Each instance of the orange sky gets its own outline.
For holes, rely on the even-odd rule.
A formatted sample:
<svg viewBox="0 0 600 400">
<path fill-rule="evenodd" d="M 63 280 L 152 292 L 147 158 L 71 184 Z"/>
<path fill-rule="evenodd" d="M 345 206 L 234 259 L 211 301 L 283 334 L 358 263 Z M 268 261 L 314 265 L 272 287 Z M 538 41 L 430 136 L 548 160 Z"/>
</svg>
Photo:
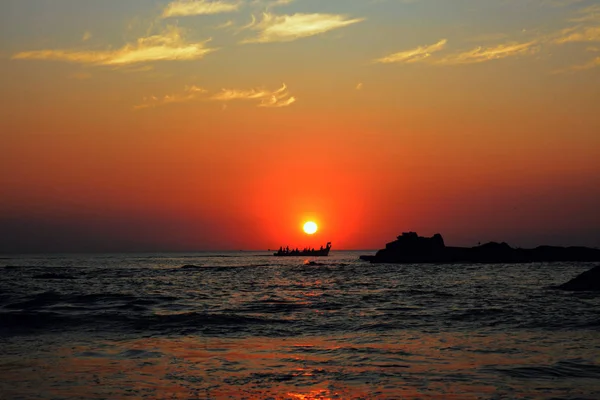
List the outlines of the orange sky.
<svg viewBox="0 0 600 400">
<path fill-rule="evenodd" d="M 545 243 L 600 246 L 600 62 L 600 5 L 596 0 L 572 2 L 533 0 L 492 5 L 473 0 L 421 0 L 410 3 L 394 0 L 375 2 L 298 0 L 286 2 L 168 1 L 97 4 L 60 0 L 51 3 L 7 1 L 0 5 L 3 38 L 0 47 L 1 98 L 0 121 L 0 239 L 0 252 L 261 249 L 334 243 L 334 248 L 379 248 L 405 230 L 425 234 L 442 233 L 448 244 L 473 245 L 480 241 L 501 240 L 520 247 Z M 321 230 L 313 237 L 304 236 L 300 227 L 307 218 L 318 222 Z"/>
</svg>

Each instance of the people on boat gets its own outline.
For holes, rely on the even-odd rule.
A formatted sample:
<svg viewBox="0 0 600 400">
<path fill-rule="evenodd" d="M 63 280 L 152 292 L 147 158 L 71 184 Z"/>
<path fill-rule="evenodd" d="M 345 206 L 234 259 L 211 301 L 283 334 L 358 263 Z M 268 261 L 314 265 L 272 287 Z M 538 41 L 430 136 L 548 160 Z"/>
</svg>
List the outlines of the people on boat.
<svg viewBox="0 0 600 400">
<path fill-rule="evenodd" d="M 289 246 L 284 247 L 280 246 L 279 250 L 273 255 L 280 256 L 314 256 L 327 255 L 331 247 L 330 241 L 328 242 L 327 247 L 320 246 L 320 250 L 317 250 L 313 247 L 305 247 L 300 250 L 298 247 L 290 249 Z"/>
</svg>

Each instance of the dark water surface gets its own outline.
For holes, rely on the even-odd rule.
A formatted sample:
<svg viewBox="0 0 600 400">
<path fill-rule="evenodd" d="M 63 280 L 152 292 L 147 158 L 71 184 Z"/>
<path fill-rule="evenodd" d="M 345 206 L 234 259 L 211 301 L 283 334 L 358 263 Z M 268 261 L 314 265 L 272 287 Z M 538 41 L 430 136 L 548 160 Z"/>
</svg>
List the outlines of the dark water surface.
<svg viewBox="0 0 600 400">
<path fill-rule="evenodd" d="M 505 265 L 372 265 L 359 261 L 357 252 L 333 252 L 327 259 L 273 258 L 263 253 L 227 253 L 33 256 L 0 257 L 0 399 L 17 399 L 228 398 L 271 399 L 435 398 L 440 399 L 600 399 L 600 294 L 559 292 L 548 287 L 564 282 L 594 265 L 576 263 Z"/>
</svg>

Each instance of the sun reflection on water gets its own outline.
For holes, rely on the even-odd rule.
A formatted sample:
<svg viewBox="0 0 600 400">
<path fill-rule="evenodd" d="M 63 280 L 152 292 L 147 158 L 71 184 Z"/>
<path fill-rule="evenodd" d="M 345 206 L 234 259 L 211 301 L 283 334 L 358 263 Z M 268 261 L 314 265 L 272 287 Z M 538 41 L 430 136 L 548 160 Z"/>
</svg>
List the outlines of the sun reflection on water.
<svg viewBox="0 0 600 400">
<path fill-rule="evenodd" d="M 333 396 L 328 390 L 322 390 L 316 389 L 311 391 L 307 393 L 300 393 L 288 392 L 287 395 L 290 399 L 305 400 L 331 400 L 339 398 L 334 392 Z"/>
<path fill-rule="evenodd" d="M 73 396 L 121 398 L 125 396 L 182 399 L 194 398 L 297 399 L 376 399 L 399 398 L 445 399 L 473 399 L 499 396 L 503 398 L 534 396 L 536 392 L 524 381 L 516 381 L 500 371 L 509 371 L 521 362 L 522 347 L 527 345 L 530 355 L 529 362 L 538 365 L 551 365 L 568 354 L 548 354 L 543 338 L 536 347 L 531 347 L 531 337 L 516 335 L 510 344 L 504 338 L 491 336 L 484 339 L 466 335 L 444 336 L 405 331 L 390 335 L 367 334 L 348 337 L 305 336 L 301 338 L 269 338 L 223 339 L 204 337 L 172 338 L 151 338 L 114 342 L 101 342 L 84 346 L 67 345 L 32 362 L 19 361 L 8 371 L 0 371 L 5 381 L 25 383 L 17 392 L 6 391 L 7 398 L 43 392 L 58 398 Z M 585 385 L 588 391 L 600 389 L 598 381 L 580 378 L 580 382 L 546 380 L 548 394 L 559 393 L 567 385 Z"/>
</svg>

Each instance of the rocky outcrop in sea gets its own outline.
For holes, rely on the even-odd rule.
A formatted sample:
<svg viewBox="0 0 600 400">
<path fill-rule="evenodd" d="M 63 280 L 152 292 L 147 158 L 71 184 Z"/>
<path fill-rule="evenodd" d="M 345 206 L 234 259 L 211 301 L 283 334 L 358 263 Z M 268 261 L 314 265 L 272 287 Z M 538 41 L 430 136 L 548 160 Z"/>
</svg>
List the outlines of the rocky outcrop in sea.
<svg viewBox="0 0 600 400">
<path fill-rule="evenodd" d="M 513 248 L 506 243 L 491 242 L 475 247 L 449 247 L 445 245 L 443 237 L 438 233 L 429 238 L 419 236 L 414 232 L 405 232 L 394 241 L 387 244 L 385 248 L 380 250 L 373 256 L 360 256 L 362 260 L 374 263 L 398 263 L 402 264 L 417 263 L 518 263 L 541 262 L 587 262 L 600 261 L 600 250 L 586 247 L 569 247 L 541 246 L 531 249 Z"/>
</svg>

